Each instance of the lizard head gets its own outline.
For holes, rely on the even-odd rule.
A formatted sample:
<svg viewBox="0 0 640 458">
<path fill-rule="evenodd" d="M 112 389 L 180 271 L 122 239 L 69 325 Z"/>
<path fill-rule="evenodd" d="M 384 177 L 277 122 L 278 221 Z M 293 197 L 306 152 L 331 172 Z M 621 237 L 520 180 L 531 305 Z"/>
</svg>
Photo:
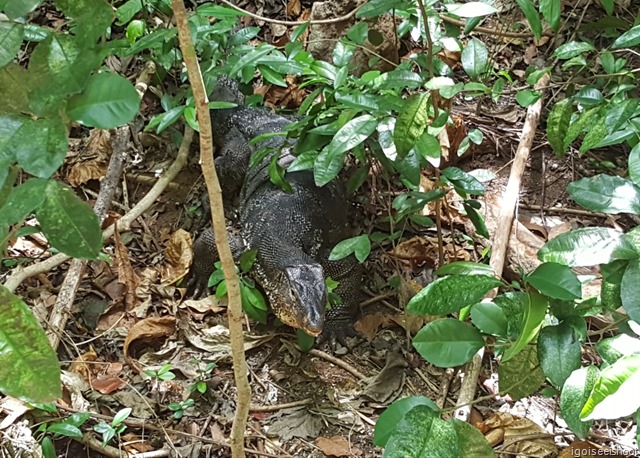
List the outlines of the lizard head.
<svg viewBox="0 0 640 458">
<path fill-rule="evenodd" d="M 326 306 L 328 299 L 327 290 L 325 284 L 323 267 L 318 264 L 312 263 L 288 265 L 284 270 L 284 276 L 288 285 L 288 297 L 286 301 L 287 307 L 274 308 L 274 312 L 282 322 L 292 327 L 301 329 L 313 336 L 317 336 L 322 332 Z"/>
</svg>

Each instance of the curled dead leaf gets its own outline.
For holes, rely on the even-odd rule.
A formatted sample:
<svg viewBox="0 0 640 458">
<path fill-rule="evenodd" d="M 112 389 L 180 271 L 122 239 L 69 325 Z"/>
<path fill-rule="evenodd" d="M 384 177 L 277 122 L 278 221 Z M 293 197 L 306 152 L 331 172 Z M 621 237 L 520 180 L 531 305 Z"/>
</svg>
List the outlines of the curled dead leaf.
<svg viewBox="0 0 640 458">
<path fill-rule="evenodd" d="M 190 233 L 183 229 L 180 229 L 172 234 L 165 250 L 165 262 L 162 267 L 160 273 L 162 285 L 170 285 L 185 277 L 189 271 L 193 258 L 193 254 L 192 247 L 193 243 Z"/>
</svg>

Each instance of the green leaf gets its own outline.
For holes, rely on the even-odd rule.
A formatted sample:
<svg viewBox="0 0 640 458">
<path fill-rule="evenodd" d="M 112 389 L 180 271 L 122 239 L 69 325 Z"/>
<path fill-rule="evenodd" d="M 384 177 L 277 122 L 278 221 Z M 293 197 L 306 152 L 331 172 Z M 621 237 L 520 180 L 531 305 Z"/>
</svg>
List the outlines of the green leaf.
<svg viewBox="0 0 640 458">
<path fill-rule="evenodd" d="M 26 304 L 19 298 L 0 285 L 0 353 L 0 390 L 3 394 L 21 399 L 28 402 L 49 403 L 62 396 L 60 380 L 60 367 L 54 351 L 51 347 L 44 331 Z"/>
<path fill-rule="evenodd" d="M 41 447 L 44 458 L 57 458 L 57 454 L 52 440 L 50 436 L 44 436 L 42 439 L 41 443 Z"/>
<path fill-rule="evenodd" d="M 209 16 L 214 17 L 218 19 L 231 18 L 235 18 L 245 16 L 247 16 L 247 13 L 233 8 L 218 5 L 214 5 L 209 3 L 196 8 L 196 14 L 199 16 Z"/>
<path fill-rule="evenodd" d="M 625 270 L 622 278 L 620 295 L 623 307 L 631 319 L 640 324 L 640 259 L 632 259 Z"/>
<path fill-rule="evenodd" d="M 569 126 L 566 133 L 563 143 L 563 150 L 566 150 L 578 137 L 588 126 L 590 126 L 593 120 L 598 117 L 599 108 L 596 107 L 586 111 L 578 116 Z"/>
<path fill-rule="evenodd" d="M 613 364 L 602 370 L 580 414 L 580 419 L 584 420 L 607 419 L 616 419 L 628 416 L 636 412 L 640 406 L 640 391 L 636 389 L 640 383 L 640 355 L 630 355 L 619 359 Z"/>
<path fill-rule="evenodd" d="M 632 118 L 638 107 L 638 99 L 629 99 L 619 103 L 614 104 L 608 111 L 605 117 L 605 126 L 608 134 L 612 134 L 619 130 L 622 127 Z"/>
<path fill-rule="evenodd" d="M 340 260 L 352 254 L 353 253 L 360 263 L 364 262 L 369 255 L 371 250 L 371 243 L 368 234 L 363 234 L 358 236 L 343 240 L 337 244 L 332 250 L 329 256 L 330 261 Z"/>
<path fill-rule="evenodd" d="M 565 60 L 570 59 L 584 53 L 588 52 L 595 51 L 595 48 L 592 44 L 584 42 L 572 41 L 562 45 L 555 49 L 554 56 L 560 59 Z"/>
<path fill-rule="evenodd" d="M 419 137 L 421 136 L 428 124 L 429 118 L 430 92 L 423 92 L 425 93 L 416 94 L 410 97 L 406 102 L 403 108 L 398 115 L 395 126 L 393 137 L 397 153 L 400 158 L 404 158 L 414 146 Z"/>
<path fill-rule="evenodd" d="M 366 18 L 374 17 L 388 12 L 393 9 L 398 10 L 406 10 L 410 7 L 410 3 L 405 0 L 371 0 L 358 9 L 355 17 Z"/>
<path fill-rule="evenodd" d="M 502 359 L 502 363 L 506 362 L 517 355 L 536 337 L 544 319 L 548 306 L 548 300 L 543 296 L 534 292 L 526 293 L 525 299 L 525 303 L 523 319 L 520 333 L 515 343 L 505 351 Z"/>
<path fill-rule="evenodd" d="M 574 230 L 556 237 L 545 244 L 538 252 L 538 258 L 545 262 L 555 262 L 572 267 L 591 266 L 608 263 L 617 259 L 633 259 L 638 256 L 633 247 L 624 237 L 622 233 L 613 229 L 597 227 L 589 227 Z"/>
<path fill-rule="evenodd" d="M 581 346 L 577 335 L 572 327 L 564 322 L 558 325 L 543 327 L 539 333 L 537 345 L 539 362 L 544 373 L 557 388 L 561 388 L 574 370 L 580 368 L 581 362 Z"/>
<path fill-rule="evenodd" d="M 28 91 L 29 87 L 28 74 L 25 69 L 14 63 L 11 63 L 0 69 L 0 99 L 3 102 L 0 105 L 0 143 L 4 140 L 1 137 L 5 116 L 1 116 L 4 114 L 10 114 L 27 113 L 31 112 Z M 14 116 L 18 119 L 18 114 Z"/>
<path fill-rule="evenodd" d="M 471 175 L 456 167 L 449 167 L 441 171 L 443 175 L 455 186 L 457 192 L 461 195 L 461 191 L 471 195 L 484 195 L 485 189 L 484 185 L 481 182 Z"/>
<path fill-rule="evenodd" d="M 257 249 L 252 249 L 244 252 L 240 257 L 238 263 L 240 267 L 241 272 L 246 273 L 250 271 L 255 261 L 257 254 Z"/>
<path fill-rule="evenodd" d="M 92 48 L 101 36 L 106 33 L 114 17 L 114 13 L 111 5 L 104 0 L 56 0 L 55 3 L 67 18 L 71 19 L 72 29 L 80 44 L 86 48 Z"/>
<path fill-rule="evenodd" d="M 302 352 L 307 352 L 312 349 L 315 343 L 315 337 L 310 336 L 300 329 L 296 329 L 297 339 L 297 343 L 300 348 Z"/>
<path fill-rule="evenodd" d="M 16 135 L 7 147 L 25 171 L 37 177 L 48 178 L 62 165 L 67 152 L 67 129 L 61 118 L 53 117 L 27 121 L 21 126 Z"/>
<path fill-rule="evenodd" d="M 607 135 L 605 121 L 605 117 L 597 117 L 593 122 L 587 129 L 587 133 L 585 136 L 579 149 L 579 152 L 582 154 L 592 149 L 600 144 L 604 140 Z"/>
<path fill-rule="evenodd" d="M 635 185 L 630 181 L 617 176 L 601 174 L 593 177 L 584 178 L 569 184 L 567 190 L 573 200 L 581 206 L 591 211 L 611 214 L 628 213 L 640 215 L 640 188 Z"/>
<path fill-rule="evenodd" d="M 485 343 L 479 331 L 469 324 L 453 318 L 441 318 L 427 324 L 417 333 L 413 340 L 413 345 L 420 355 L 433 365 L 440 367 L 454 367 L 468 362 L 479 349 L 484 347 Z"/>
<path fill-rule="evenodd" d="M 318 155 L 313 163 L 314 179 L 316 186 L 320 187 L 325 185 L 337 176 L 344 166 L 344 161 L 345 153 L 336 152 L 336 150 L 332 150 L 328 147 L 325 147 Z"/>
<path fill-rule="evenodd" d="M 406 307 L 407 312 L 420 315 L 445 315 L 459 311 L 464 307 L 478 303 L 489 290 L 502 286 L 502 282 L 494 277 L 483 275 L 451 275 L 432 282 L 415 295 L 409 302 Z"/>
<path fill-rule="evenodd" d="M 547 22 L 551 26 L 553 30 L 557 32 L 559 30 L 561 15 L 561 0 L 540 0 L 539 5 L 540 11 Z"/>
<path fill-rule="evenodd" d="M 137 54 L 146 49 L 157 47 L 159 47 L 177 35 L 177 28 L 172 28 L 168 29 L 157 29 L 148 34 L 137 41 L 129 48 L 124 53 L 125 56 L 131 56 Z"/>
<path fill-rule="evenodd" d="M 616 49 L 636 46 L 636 45 L 640 44 L 640 25 L 636 25 L 630 29 L 615 40 L 612 46 L 612 49 Z"/>
<path fill-rule="evenodd" d="M 17 54 L 22 43 L 23 35 L 23 26 L 19 23 L 7 21 L 0 21 L 0 67 L 3 67 L 12 61 Z"/>
<path fill-rule="evenodd" d="M 36 8 L 41 2 L 41 0 L 5 0 L 0 2 L 0 9 L 11 19 L 16 19 L 25 16 Z"/>
<path fill-rule="evenodd" d="M 554 105 L 547 119 L 547 134 L 548 140 L 556 155 L 563 155 L 566 148 L 564 141 L 568 131 L 573 110 L 573 105 L 570 99 L 564 99 Z"/>
<path fill-rule="evenodd" d="M 574 371 L 565 382 L 561 392 L 559 405 L 562 416 L 570 428 L 579 438 L 584 440 L 587 436 L 590 429 L 594 421 L 581 421 L 580 417 L 580 413 L 588 398 L 599 376 L 599 371 L 597 367 L 593 366 L 587 366 Z"/>
<path fill-rule="evenodd" d="M 423 83 L 423 81 L 419 74 L 408 70 L 401 69 L 398 69 L 386 72 L 372 80 L 371 84 L 375 90 L 388 89 L 392 89 L 398 91 L 398 92 L 405 88 L 412 88 L 414 89 L 420 87 Z"/>
<path fill-rule="evenodd" d="M 120 410 L 116 413 L 112 421 L 112 426 L 116 426 L 120 424 L 126 420 L 130 415 L 131 414 L 133 409 L 129 407 Z"/>
<path fill-rule="evenodd" d="M 143 36 L 146 30 L 146 23 L 141 20 L 132 20 L 127 26 L 125 35 L 127 39 L 130 43 L 134 43 L 142 36 Z"/>
<path fill-rule="evenodd" d="M 619 334 L 619 335 L 601 340 L 596 343 L 596 351 L 609 366 L 622 357 L 634 354 L 640 354 L 640 339 L 631 337 L 625 334 Z"/>
<path fill-rule="evenodd" d="M 518 400 L 532 394 L 538 390 L 545 380 L 545 376 L 540 367 L 538 360 L 536 348 L 534 345 L 527 345 L 512 358 L 507 361 L 503 359 L 500 364 L 498 371 L 500 393 L 507 393 L 514 400 Z"/>
<path fill-rule="evenodd" d="M 363 21 L 355 24 L 349 29 L 347 33 L 347 37 L 357 45 L 363 45 L 366 40 L 367 40 L 368 36 L 368 23 Z"/>
<path fill-rule="evenodd" d="M 338 131 L 333 138 L 328 148 L 335 154 L 342 154 L 352 149 L 366 140 L 376 128 L 378 123 L 377 119 L 372 116 L 368 115 L 362 115 L 351 120 L 341 128 Z"/>
<path fill-rule="evenodd" d="M 465 72 L 473 79 L 479 79 L 487 72 L 489 65 L 488 51 L 484 43 L 474 38 L 467 43 L 467 44 L 463 50 L 461 56 L 462 65 Z"/>
<path fill-rule="evenodd" d="M 342 40 L 338 40 L 335 45 L 333 52 L 333 62 L 335 66 L 342 67 L 348 65 L 352 58 L 355 50 L 355 46 L 346 42 Z"/>
<path fill-rule="evenodd" d="M 436 412 L 440 411 L 435 403 L 429 399 L 423 396 L 409 396 L 396 401 L 384 410 L 376 422 L 373 439 L 374 444 L 379 447 L 385 447 L 389 439 L 405 416 L 410 411 L 415 407 L 421 405 L 425 406 Z"/>
<path fill-rule="evenodd" d="M 99 254 L 102 247 L 102 236 L 98 219 L 92 208 L 77 197 L 71 188 L 54 180 L 49 180 L 44 201 L 36 211 L 36 216 L 43 232 L 53 247 L 72 257 L 87 259 L 95 259 Z"/>
<path fill-rule="evenodd" d="M 469 200 L 463 201 L 463 207 L 468 217 L 472 223 L 476 231 L 477 235 L 482 236 L 480 237 L 490 238 L 490 235 L 482 214 L 475 208 L 470 204 L 476 201 Z"/>
<path fill-rule="evenodd" d="M 438 418 L 438 414 L 427 406 L 419 405 L 410 410 L 398 424 L 396 430 L 390 438 L 384 451 L 383 458 L 397 458 L 401 457 L 414 458 L 447 458 L 461 456 L 456 431 L 452 425 Z"/>
<path fill-rule="evenodd" d="M 285 179 L 285 170 L 278 164 L 279 154 L 274 154 L 271 159 L 269 163 L 268 169 L 270 181 L 279 188 L 286 193 L 292 193 L 293 190 L 290 184 Z"/>
<path fill-rule="evenodd" d="M 496 455 L 488 441 L 479 429 L 464 421 L 453 418 L 448 421 L 455 428 L 458 440 L 460 453 L 459 458 L 473 458 L 482 457 L 487 458 L 496 457 Z"/>
<path fill-rule="evenodd" d="M 552 262 L 548 262 L 540 265 L 530 274 L 525 277 L 525 281 L 535 287 L 541 293 L 552 298 L 568 301 L 581 298 L 582 290 L 580 281 L 570 268 L 564 265 Z"/>
<path fill-rule="evenodd" d="M 443 276 L 455 274 L 456 275 L 485 275 L 493 277 L 495 276 L 493 269 L 489 265 L 485 264 L 468 261 L 457 261 L 446 264 L 435 271 L 434 274 L 438 276 Z"/>
<path fill-rule="evenodd" d="M 631 179 L 636 186 L 640 187 L 640 143 L 637 143 L 632 149 L 629 155 L 628 162 L 628 169 L 629 175 Z"/>
<path fill-rule="evenodd" d="M 5 224 L 12 225 L 21 222 L 39 206 L 43 202 L 45 195 L 45 190 L 48 184 L 48 180 L 36 178 L 32 178 L 12 190 L 7 201 L 4 206 L 0 208 L 0 220 Z"/>
<path fill-rule="evenodd" d="M 542 26 L 541 22 L 540 17 L 536 8 L 530 0 L 516 0 L 516 2 L 522 11 L 526 18 L 533 33 L 537 40 L 540 40 L 542 36 Z"/>
<path fill-rule="evenodd" d="M 83 435 L 82 431 L 76 426 L 64 422 L 62 423 L 55 423 L 51 425 L 47 428 L 47 432 L 53 433 L 61 436 L 77 438 L 81 438 Z"/>
<path fill-rule="evenodd" d="M 449 13 L 453 14 L 459 17 L 468 18 L 473 18 L 486 16 L 498 12 L 496 8 L 487 3 L 479 1 L 475 2 L 447 4 L 444 5 L 447 9 Z"/>
<path fill-rule="evenodd" d="M 480 302 L 480 303 L 473 305 L 471 309 L 471 319 L 473 323 L 481 332 L 496 336 L 507 336 L 508 328 L 507 318 L 503 309 L 494 303 L 490 302 Z"/>
<path fill-rule="evenodd" d="M 67 108 L 67 114 L 74 120 L 88 126 L 104 129 L 114 128 L 132 121 L 138 112 L 140 105 L 140 100 L 134 86 L 124 77 L 110 73 L 100 73 L 91 77 L 84 91 L 70 99 Z"/>
<path fill-rule="evenodd" d="M 129 22 L 136 14 L 142 10 L 143 6 L 143 0 L 129 0 L 117 8 L 115 13 L 117 20 L 117 24 L 121 26 Z"/>
<path fill-rule="evenodd" d="M 528 89 L 523 90 L 518 92 L 515 97 L 517 102 L 523 107 L 527 107 L 533 104 L 539 100 L 542 94 L 536 91 Z"/>
<path fill-rule="evenodd" d="M 288 86 L 286 82 L 282 76 L 278 73 L 269 67 L 264 65 L 258 65 L 257 67 L 264 79 L 268 82 L 275 85 L 286 88 Z"/>
<path fill-rule="evenodd" d="M 435 161 L 439 162 L 440 159 L 441 149 L 439 140 L 434 136 L 430 134 L 426 130 L 422 134 L 418 139 L 415 145 L 415 148 L 419 155 L 430 162 Z"/>
<path fill-rule="evenodd" d="M 377 97 L 369 94 L 344 94 L 336 93 L 335 96 L 336 101 L 340 102 L 350 108 L 354 108 L 370 112 L 379 110 L 379 106 L 378 104 Z"/>
</svg>

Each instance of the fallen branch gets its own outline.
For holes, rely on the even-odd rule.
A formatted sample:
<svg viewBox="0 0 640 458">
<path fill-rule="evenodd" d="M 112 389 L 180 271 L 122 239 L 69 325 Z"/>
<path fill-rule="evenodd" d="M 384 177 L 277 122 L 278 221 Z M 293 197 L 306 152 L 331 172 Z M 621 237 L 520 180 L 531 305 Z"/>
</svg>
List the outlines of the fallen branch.
<svg viewBox="0 0 640 458">
<path fill-rule="evenodd" d="M 502 277 L 510 237 L 515 216 L 515 212 L 524 171 L 534 138 L 542 107 L 543 96 L 528 108 L 520 140 L 511 169 L 509 180 L 502 199 L 501 210 L 494 235 L 490 265 L 498 277 Z M 484 349 L 483 347 L 463 369 L 464 378 L 456 405 L 455 418 L 464 421 L 468 421 L 471 409 L 471 403 L 475 396 L 476 387 L 482 364 Z M 551 78 L 547 72 L 536 84 L 534 89 L 542 93 Z M 495 297 L 497 290 L 493 290 L 486 297 Z"/>
<path fill-rule="evenodd" d="M 218 251 L 227 288 L 228 306 L 228 323 L 235 381 L 238 394 L 236 409 L 230 440 L 232 455 L 235 458 L 245 457 L 244 436 L 250 404 L 251 391 L 248 380 L 248 370 L 245 358 L 243 338 L 243 315 L 238 276 L 227 236 L 221 189 L 214 164 L 211 122 L 206 91 L 190 32 L 187 15 L 183 0 L 172 0 L 172 5 L 179 36 L 180 47 L 195 100 L 200 136 L 200 162 L 208 193 L 216 245 Z"/>
</svg>

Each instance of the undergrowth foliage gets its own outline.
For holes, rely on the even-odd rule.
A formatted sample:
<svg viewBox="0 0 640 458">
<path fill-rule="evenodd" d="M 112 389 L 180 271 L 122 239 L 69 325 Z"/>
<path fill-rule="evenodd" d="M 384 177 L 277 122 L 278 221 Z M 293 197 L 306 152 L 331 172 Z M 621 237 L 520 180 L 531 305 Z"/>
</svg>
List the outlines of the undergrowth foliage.
<svg viewBox="0 0 640 458">
<path fill-rule="evenodd" d="M 317 186 L 325 186 L 350 164 L 348 190 L 354 194 L 365 182 L 373 166 L 379 166 L 403 190 L 392 200 L 388 234 L 365 234 L 340 242 L 330 256 L 336 260 L 353 254 L 363 263 L 375 244 L 399 238 L 407 224 L 429 227 L 435 223 L 421 212 L 428 203 L 457 195 L 478 236 L 490 238 L 480 210 L 485 182 L 494 177 L 486 170 L 467 171 L 443 165 L 441 140 L 452 123 L 451 106 L 455 98 L 499 100 L 509 94 L 526 107 L 541 97 L 532 87 L 542 75 L 556 68 L 571 84 L 549 111 L 546 132 L 551 149 L 560 156 L 577 149 L 580 156 L 594 149 L 623 144 L 629 151 L 627 177 L 616 176 L 610 163 L 597 164 L 605 173 L 573 182 L 567 190 L 575 202 L 591 212 L 640 215 L 640 113 L 635 72 L 622 51 L 640 44 L 640 26 L 612 20 L 602 26 L 612 39 L 605 48 L 603 40 L 575 39 L 555 49 L 552 65 L 527 69 L 524 88 L 507 72 L 496 68 L 482 38 L 462 39 L 497 9 L 485 3 L 446 4 L 438 1 L 372 0 L 358 10 L 356 23 L 335 46 L 331 62 L 318 60 L 305 50 L 302 40 L 309 24 L 294 28 L 287 45 L 253 44 L 261 28 L 238 26 L 239 11 L 209 3 L 197 7 L 189 19 L 206 86 L 211 91 L 219 75 L 228 75 L 248 85 L 260 76 L 265 84 L 288 87 L 291 75 L 308 94 L 284 135 L 297 137 L 295 161 L 284 171 L 277 163 L 279 151 L 256 149 L 252 164 L 271 156 L 270 179 L 287 193 L 287 172 L 312 169 Z M 466 262 L 445 263 L 436 272 L 438 278 L 413 297 L 406 307 L 409 313 L 442 317 L 426 325 L 413 339 L 415 350 L 430 363 L 443 368 L 462 365 L 484 346 L 499 357 L 500 392 L 515 400 L 533 394 L 548 382 L 559 395 L 561 415 L 578 438 L 586 437 L 594 420 L 638 416 L 640 394 L 632 389 L 640 375 L 640 239 L 636 228 L 624 233 L 603 226 L 573 230 L 548 242 L 538 254 L 542 264 L 510 285 L 497 278 L 487 264 Z M 41 230 L 54 250 L 79 258 L 96 259 L 103 246 L 99 223 L 92 209 L 54 176 L 66 157 L 68 128 L 73 123 L 105 130 L 123 125 L 135 118 L 141 104 L 132 83 L 105 67 L 109 55 L 155 61 L 161 78 L 175 73 L 183 84 L 173 93 L 160 94 L 162 112 L 151 119 L 145 129 L 179 138 L 176 122 L 182 120 L 197 130 L 194 100 L 182 69 L 176 29 L 154 25 L 150 15 L 172 15 L 168 0 L 132 0 L 115 3 L 115 12 L 104 0 L 54 1 L 69 26 L 57 31 L 29 22 L 29 13 L 41 5 L 39 1 L 8 0 L 0 3 L 4 16 L 0 21 L 0 250 L 4 256 L 9 240 Z M 34 403 L 47 403 L 60 396 L 58 363 L 42 329 L 22 299 L 0 285 L 0 391 Z M 385 456 L 462 456 L 491 456 L 494 452 L 479 431 L 460 420 L 445 420 L 433 401 L 416 395 L 393 403 L 379 418 L 373 442 L 385 449 Z M 350 66 L 353 53 L 375 37 L 368 24 L 391 9 L 400 20 L 397 37 L 428 43 L 426 52 L 412 54 L 389 72 L 370 70 L 356 77 Z M 560 0 L 516 0 L 527 22 L 515 24 L 541 40 L 546 27 L 555 32 L 561 27 Z M 591 343 L 585 318 L 596 314 L 610 315 L 617 325 L 612 336 L 598 341 L 595 348 L 602 361 L 599 366 L 582 362 L 582 346 Z M 43 450 L 52 454 L 51 434 L 77 435 L 88 417 L 77 415 L 43 429 Z M 246 278 L 243 297 L 248 314 L 261 322 L 266 318 L 266 302 Z M 582 286 L 594 279 L 575 275 L 578 266 L 599 266 L 603 278 L 599 296 L 583 297 Z M 115 422 L 96 425 L 105 443 L 124 432 L 125 410 Z M 470 130 L 452 154 L 460 155 L 484 139 L 480 130 Z M 460 52 L 462 72 L 450 68 L 440 57 L 442 52 Z M 463 30 L 442 21 L 441 13 L 467 20 Z M 432 174 L 437 186 L 427 191 L 420 185 L 423 174 Z M 614 1 L 602 0 L 602 6 L 612 19 Z M 482 298 L 497 286 L 501 293 L 489 302 Z M 246 103 L 260 105 L 262 96 L 250 94 Z M 16 259 L 3 259 L 3 267 L 14 267 Z M 252 261 L 246 258 L 240 270 L 246 274 Z M 210 109 L 227 108 L 226 104 L 212 103 Z M 218 277 L 218 292 L 222 296 L 225 288 Z M 380 58 L 372 54 L 370 66 Z"/>
</svg>

